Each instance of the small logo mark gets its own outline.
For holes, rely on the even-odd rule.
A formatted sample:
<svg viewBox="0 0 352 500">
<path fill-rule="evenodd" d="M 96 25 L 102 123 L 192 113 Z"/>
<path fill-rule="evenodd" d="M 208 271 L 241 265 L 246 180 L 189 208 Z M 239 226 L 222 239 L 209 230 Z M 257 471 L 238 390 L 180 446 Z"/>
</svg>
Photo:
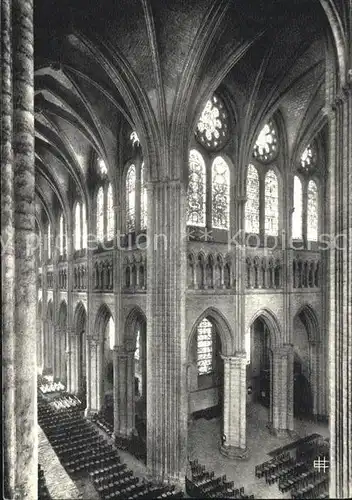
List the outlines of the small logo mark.
<svg viewBox="0 0 352 500">
<path fill-rule="evenodd" d="M 323 458 L 319 457 L 315 460 L 314 460 L 313 464 L 314 468 L 319 470 L 319 471 L 323 470 L 323 472 L 327 472 L 326 471 L 329 467 L 329 462 L 326 458 L 325 455 Z"/>
</svg>

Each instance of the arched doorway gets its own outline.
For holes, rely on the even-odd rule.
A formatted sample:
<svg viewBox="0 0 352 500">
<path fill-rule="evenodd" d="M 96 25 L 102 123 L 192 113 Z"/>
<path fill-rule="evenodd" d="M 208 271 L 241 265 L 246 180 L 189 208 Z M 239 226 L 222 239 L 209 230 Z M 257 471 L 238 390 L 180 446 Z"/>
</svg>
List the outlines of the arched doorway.
<svg viewBox="0 0 352 500">
<path fill-rule="evenodd" d="M 233 337 L 229 325 L 220 313 L 212 308 L 208 308 L 195 322 L 190 334 L 187 353 L 187 378 L 188 410 L 188 454 L 190 458 L 198 456 L 204 452 L 209 453 L 216 449 L 223 453 L 225 441 L 227 449 L 233 449 L 232 430 L 233 420 L 231 420 L 229 408 L 233 401 L 230 392 L 234 387 L 230 382 L 232 365 L 234 359 L 233 350 Z M 225 399 L 232 402 L 224 404 Z M 240 393 L 237 393 L 237 401 L 240 397 Z M 198 446 L 202 442 L 202 450 Z"/>
<path fill-rule="evenodd" d="M 324 378 L 319 379 L 320 359 L 320 343 L 318 340 L 318 324 L 316 316 L 313 310 L 308 306 L 304 306 L 295 316 L 293 322 L 294 365 L 294 417 L 311 419 L 315 414 L 319 413 L 318 408 L 319 393 L 323 393 L 325 389 Z M 318 392 L 318 385 L 320 390 Z"/>
<path fill-rule="evenodd" d="M 189 351 L 188 380 L 189 406 L 189 414 L 192 419 L 220 417 L 222 412 L 223 396 L 223 362 L 221 358 L 222 347 L 221 340 L 216 327 L 211 318 L 205 317 L 198 324 L 192 337 Z"/>
<path fill-rule="evenodd" d="M 127 383 L 132 386 L 127 389 L 127 393 L 130 394 L 131 400 L 128 404 L 131 404 L 133 413 L 131 426 L 138 436 L 141 447 L 146 450 L 147 403 L 147 360 L 146 337 L 147 324 L 145 314 L 138 308 L 134 308 L 129 314 L 126 320 L 125 329 L 125 333 L 124 350 L 127 355 L 127 358 L 134 357 L 126 362 L 132 366 L 131 380 L 129 380 L 129 370 L 127 366 Z M 125 427 L 129 430 L 130 426 L 128 422 Z"/>
<path fill-rule="evenodd" d="M 247 380 L 248 396 L 247 401 L 260 405 L 264 408 L 258 411 L 265 416 L 265 420 L 270 421 L 270 410 L 272 391 L 271 340 L 270 331 L 264 318 L 260 316 L 253 321 L 250 328 L 249 341 L 246 348 L 250 350 L 248 358 L 247 373 Z"/>
</svg>

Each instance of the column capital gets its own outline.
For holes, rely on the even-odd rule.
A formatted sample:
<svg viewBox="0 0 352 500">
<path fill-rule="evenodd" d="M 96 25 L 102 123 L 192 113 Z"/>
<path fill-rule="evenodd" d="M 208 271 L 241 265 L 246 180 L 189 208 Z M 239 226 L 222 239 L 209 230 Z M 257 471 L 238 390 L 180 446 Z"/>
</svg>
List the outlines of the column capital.
<svg viewBox="0 0 352 500">
<path fill-rule="evenodd" d="M 242 351 L 238 351 L 232 355 L 225 355 L 221 354 L 221 359 L 222 357 L 223 361 L 228 363 L 232 365 L 236 365 L 239 366 L 246 362 L 246 358 L 247 358 L 246 352 Z"/>
<path fill-rule="evenodd" d="M 282 344 L 284 345 L 279 345 L 274 347 L 273 350 L 273 355 L 277 355 L 283 357 L 288 355 L 292 353 L 293 351 L 293 344 Z"/>
</svg>

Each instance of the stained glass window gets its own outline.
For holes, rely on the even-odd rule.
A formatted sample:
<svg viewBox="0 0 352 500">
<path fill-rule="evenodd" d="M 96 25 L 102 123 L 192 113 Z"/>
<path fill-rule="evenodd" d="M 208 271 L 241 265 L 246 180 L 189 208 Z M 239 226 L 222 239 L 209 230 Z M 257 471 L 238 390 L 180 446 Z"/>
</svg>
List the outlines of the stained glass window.
<svg viewBox="0 0 352 500">
<path fill-rule="evenodd" d="M 292 216 L 292 239 L 302 239 L 303 231 L 303 215 L 302 210 L 303 206 L 302 185 L 301 181 L 298 176 L 294 176 L 294 210 Z"/>
<path fill-rule="evenodd" d="M 203 110 L 197 125 L 196 132 L 196 137 L 199 142 L 208 149 L 217 149 L 224 145 L 228 137 L 228 115 L 223 102 L 217 95 L 214 94 L 207 102 Z"/>
<path fill-rule="evenodd" d="M 317 241 L 318 237 L 318 192 L 316 183 L 311 179 L 308 184 L 307 199 L 307 239 L 310 241 Z"/>
<path fill-rule="evenodd" d="M 51 238 L 52 240 L 51 230 L 51 226 L 49 222 L 48 226 L 47 239 L 47 247 L 48 259 L 51 259 L 52 249 L 52 245 Z"/>
<path fill-rule="evenodd" d="M 198 374 L 202 375 L 211 373 L 213 368 L 213 328 L 211 323 L 208 319 L 204 318 L 200 323 L 197 329 L 197 358 Z"/>
<path fill-rule="evenodd" d="M 229 209 L 230 187 L 230 175 L 229 168 L 225 160 L 219 156 L 213 161 L 212 168 L 212 225 L 214 228 L 227 229 L 229 228 Z"/>
<path fill-rule="evenodd" d="M 87 248 L 87 217 L 85 204 L 83 202 L 82 207 L 81 217 L 82 221 L 82 248 Z"/>
<path fill-rule="evenodd" d="M 63 255 L 64 253 L 64 230 L 65 232 L 64 223 L 64 219 L 63 214 L 60 215 L 59 228 L 59 234 L 60 242 L 59 240 L 60 250 L 60 255 Z"/>
<path fill-rule="evenodd" d="M 256 141 L 253 151 L 253 156 L 258 160 L 264 162 L 268 162 L 272 160 L 276 157 L 278 149 L 277 135 L 276 128 L 273 121 L 271 120 L 267 123 L 266 123 L 260 132 Z"/>
<path fill-rule="evenodd" d="M 103 159 L 99 158 L 98 159 L 98 165 L 99 171 L 101 175 L 106 175 L 107 173 L 107 168 L 105 163 Z"/>
<path fill-rule="evenodd" d="M 145 180 L 144 163 L 142 163 L 141 170 L 141 211 L 140 215 L 141 219 L 141 229 L 144 230 L 147 228 L 147 192 Z"/>
<path fill-rule="evenodd" d="M 102 187 L 100 187 L 97 194 L 96 208 L 97 212 L 96 219 L 96 230 L 97 240 L 99 241 L 103 241 L 104 237 L 104 192 Z"/>
<path fill-rule="evenodd" d="M 128 231 L 135 231 L 135 209 L 136 187 L 136 169 L 134 165 L 130 165 L 127 173 L 126 182 L 126 225 Z"/>
<path fill-rule="evenodd" d="M 300 161 L 300 165 L 303 170 L 307 172 L 313 170 L 316 165 L 317 159 L 317 153 L 316 148 L 314 144 L 312 144 L 307 146 L 302 155 Z"/>
<path fill-rule="evenodd" d="M 265 177 L 265 231 L 266 235 L 275 236 L 278 234 L 278 182 L 277 177 L 273 170 L 269 170 Z"/>
<path fill-rule="evenodd" d="M 75 249 L 77 250 L 81 249 L 81 207 L 80 203 L 76 203 L 75 214 Z"/>
<path fill-rule="evenodd" d="M 114 209 L 113 194 L 112 187 L 111 183 L 109 183 L 107 191 L 107 238 L 110 240 L 114 238 Z"/>
<path fill-rule="evenodd" d="M 259 234 L 259 226 L 260 222 L 259 213 L 259 178 L 257 169 L 253 165 L 249 164 L 247 170 L 247 179 L 246 184 L 247 200 L 245 206 L 245 229 L 247 233 Z"/>
<path fill-rule="evenodd" d="M 108 340 L 110 349 L 113 350 L 115 343 L 115 327 L 113 318 L 110 315 L 110 317 L 107 327 Z"/>
<path fill-rule="evenodd" d="M 136 347 L 134 355 L 135 360 L 139 361 L 140 357 L 140 331 L 138 328 L 137 332 L 136 341 Z"/>
<path fill-rule="evenodd" d="M 201 226 L 205 226 L 206 216 L 206 170 L 204 161 L 202 156 L 197 150 L 191 150 L 189 157 L 189 178 L 187 196 L 188 200 L 187 213 L 187 223 L 190 225 Z"/>
</svg>

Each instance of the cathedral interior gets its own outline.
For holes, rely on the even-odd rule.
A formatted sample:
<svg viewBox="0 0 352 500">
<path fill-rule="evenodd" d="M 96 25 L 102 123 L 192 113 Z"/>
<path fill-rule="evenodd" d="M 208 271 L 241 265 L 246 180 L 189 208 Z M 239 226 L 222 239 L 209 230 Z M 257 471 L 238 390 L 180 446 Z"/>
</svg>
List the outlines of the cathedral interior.
<svg viewBox="0 0 352 500">
<path fill-rule="evenodd" d="M 30 499 L 244 498 L 352 498 L 352 1 L 345 0 L 1 0 L 2 91 L 2 152 L 1 156 L 2 238 L 3 461 L 6 498 Z"/>
</svg>

